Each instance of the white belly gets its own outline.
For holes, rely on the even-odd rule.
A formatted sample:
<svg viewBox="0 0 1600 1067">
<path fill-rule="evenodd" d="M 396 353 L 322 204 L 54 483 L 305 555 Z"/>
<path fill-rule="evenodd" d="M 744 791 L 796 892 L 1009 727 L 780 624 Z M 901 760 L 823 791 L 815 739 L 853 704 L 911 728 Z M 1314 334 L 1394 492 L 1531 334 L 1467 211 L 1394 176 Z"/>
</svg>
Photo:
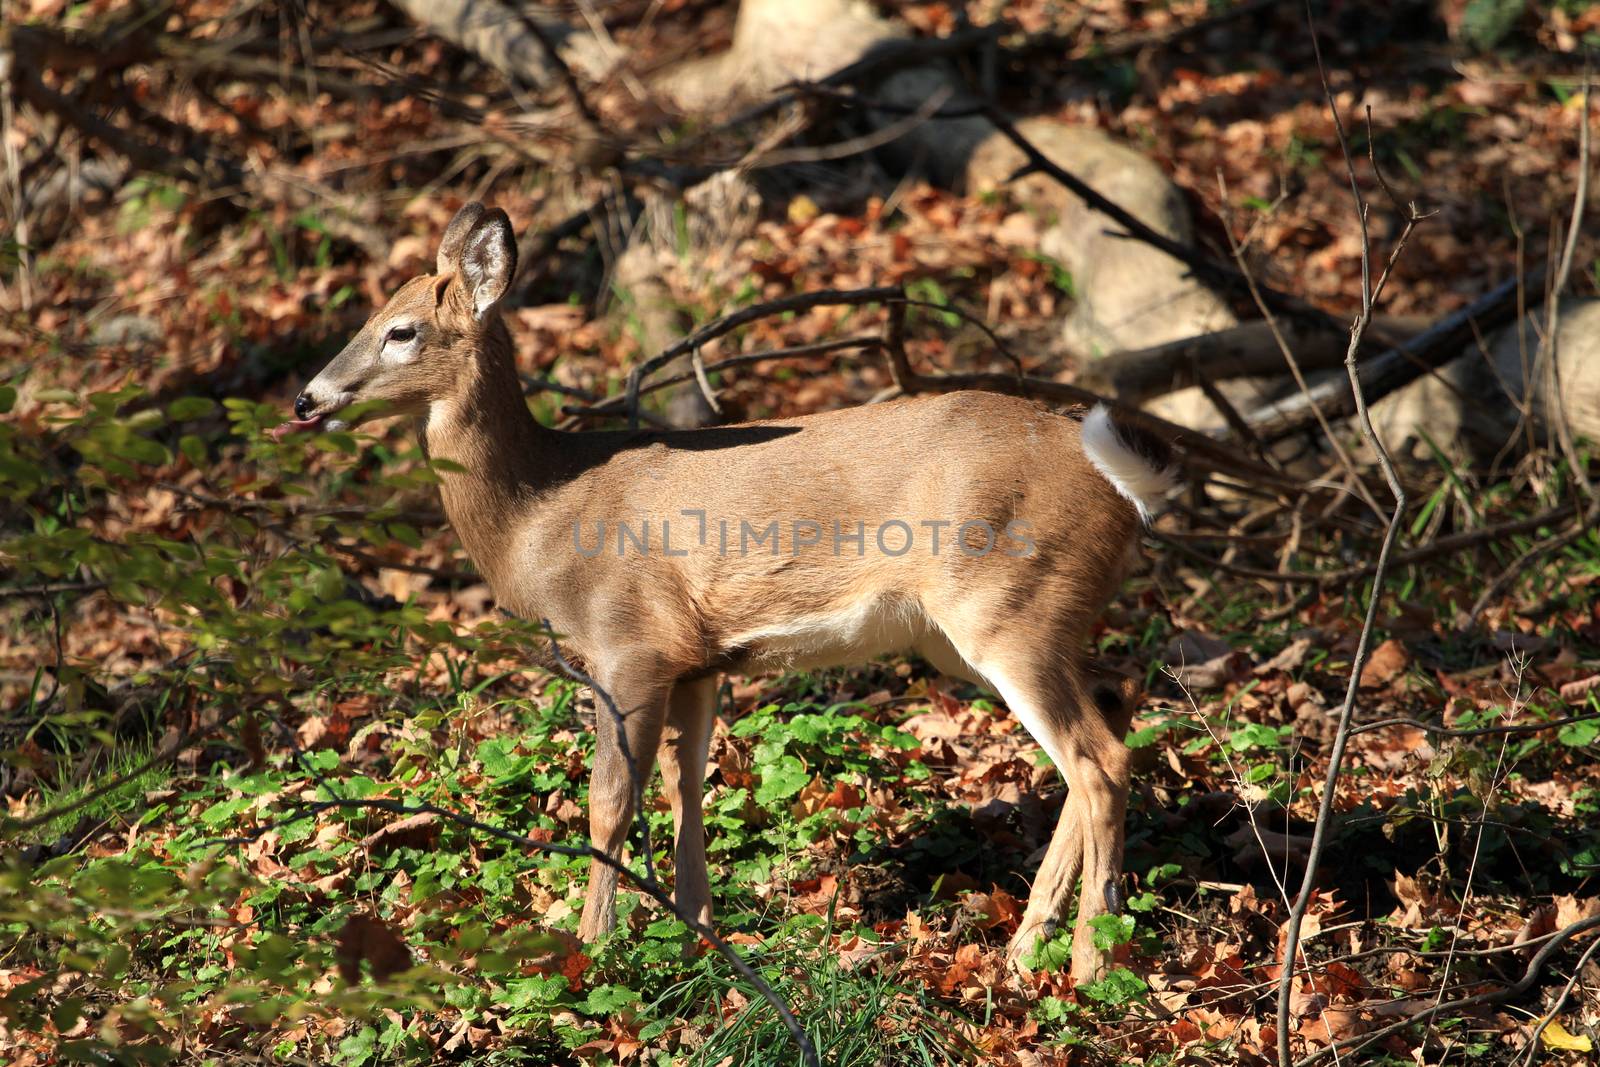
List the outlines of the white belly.
<svg viewBox="0 0 1600 1067">
<path fill-rule="evenodd" d="M 930 627 L 917 602 L 908 598 L 886 597 L 866 601 L 835 613 L 795 618 L 733 636 L 728 643 L 745 650 L 745 668 L 753 671 L 808 669 L 858 664 L 881 656 L 911 650 L 925 635 Z"/>
</svg>

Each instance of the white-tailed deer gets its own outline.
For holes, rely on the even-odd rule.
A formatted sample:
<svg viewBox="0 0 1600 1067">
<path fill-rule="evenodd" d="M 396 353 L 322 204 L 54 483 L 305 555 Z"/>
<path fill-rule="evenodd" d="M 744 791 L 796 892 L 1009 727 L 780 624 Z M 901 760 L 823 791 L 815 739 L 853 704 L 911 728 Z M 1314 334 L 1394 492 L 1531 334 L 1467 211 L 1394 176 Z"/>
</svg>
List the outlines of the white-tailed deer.
<svg viewBox="0 0 1600 1067">
<path fill-rule="evenodd" d="M 346 427 L 339 414 L 353 404 L 382 401 L 384 413 L 419 416 L 426 452 L 462 467 L 441 475 L 444 512 L 503 608 L 527 619 L 548 619 L 563 647 L 615 701 L 623 725 L 601 709 L 590 795 L 591 841 L 619 859 L 633 814 L 634 792 L 622 744 L 645 776 L 657 752 L 676 827 L 675 901 L 685 913 L 709 923 L 711 906 L 701 808 L 718 673 L 856 664 L 886 654 L 916 651 L 941 671 L 995 690 L 1063 774 L 1070 791 L 1009 952 L 1014 963 L 1066 913 L 1074 885 L 1083 877 L 1071 973 L 1088 979 L 1104 966 L 1086 924 L 1117 907 L 1129 762 L 1123 739 L 1134 702 L 1129 690 L 1100 682 L 1084 660 L 1090 628 L 1135 561 L 1142 519 L 1174 482 L 1159 443 L 1116 427 L 1102 408 L 1079 420 L 1000 394 L 960 392 L 774 421 L 692 431 L 557 432 L 537 424 L 526 405 L 498 304 L 515 271 L 516 248 L 507 215 L 472 202 L 455 215 L 439 243 L 436 273 L 407 281 L 303 391 L 284 430 Z M 615 925 L 616 871 L 594 863 L 579 934 L 591 940 Z"/>
</svg>

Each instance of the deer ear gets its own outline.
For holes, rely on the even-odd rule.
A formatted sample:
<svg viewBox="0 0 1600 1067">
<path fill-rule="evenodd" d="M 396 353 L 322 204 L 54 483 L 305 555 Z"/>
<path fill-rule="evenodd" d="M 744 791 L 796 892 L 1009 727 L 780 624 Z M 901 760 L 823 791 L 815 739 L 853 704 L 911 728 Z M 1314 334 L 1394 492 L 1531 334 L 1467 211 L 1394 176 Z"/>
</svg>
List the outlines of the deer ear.
<svg viewBox="0 0 1600 1067">
<path fill-rule="evenodd" d="M 467 239 L 476 225 L 484 218 L 485 210 L 481 203 L 473 201 L 460 208 L 448 225 L 440 241 L 436 259 L 436 273 L 440 275 L 454 273 L 458 270 L 460 259 Z"/>
<path fill-rule="evenodd" d="M 503 210 L 496 208 L 485 213 L 467 237 L 460 258 L 460 274 L 470 295 L 475 314 L 480 319 L 506 294 L 515 273 L 517 252 L 514 234 L 508 217 Z"/>
</svg>

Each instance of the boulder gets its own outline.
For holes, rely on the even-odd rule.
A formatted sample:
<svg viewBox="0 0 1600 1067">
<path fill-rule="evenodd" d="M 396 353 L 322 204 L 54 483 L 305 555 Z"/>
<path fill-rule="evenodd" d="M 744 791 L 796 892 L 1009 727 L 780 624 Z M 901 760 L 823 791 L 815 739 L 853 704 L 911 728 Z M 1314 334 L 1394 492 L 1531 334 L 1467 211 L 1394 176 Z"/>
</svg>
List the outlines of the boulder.
<svg viewBox="0 0 1600 1067">
<path fill-rule="evenodd" d="M 1040 249 L 1071 272 L 1077 295 L 1076 305 L 1064 325 L 1064 340 L 1079 355 L 1094 357 L 1121 350 L 1143 348 L 1211 332 L 1234 325 L 1237 320 L 1224 302 L 1213 292 L 1192 278 L 1182 262 L 1140 241 L 1113 235 L 1117 225 L 1045 175 L 1032 175 L 1009 187 L 1021 204 L 1048 223 Z M 1066 125 L 1041 116 L 1016 123 L 1018 130 L 1046 155 L 1163 235 L 1184 243 L 1192 242 L 1192 226 L 1182 194 L 1156 163 L 1098 129 Z M 1002 136 L 995 133 L 978 146 L 967 167 L 967 189 L 975 192 L 1000 186 L 1023 162 L 1022 152 Z"/>
<path fill-rule="evenodd" d="M 869 4 L 855 0 L 741 0 L 731 47 L 725 52 L 678 63 L 655 77 L 652 87 L 671 105 L 686 114 L 705 114 L 760 101 L 790 81 L 819 79 L 862 58 L 870 48 L 882 41 L 906 36 L 903 28 L 880 17 Z"/>
<path fill-rule="evenodd" d="M 880 16 L 871 5 L 854 0 L 742 0 L 730 48 L 725 52 L 676 64 L 655 76 L 651 85 L 664 104 L 685 115 L 711 115 L 760 102 L 792 81 L 820 80 L 869 56 L 876 49 L 895 47 L 909 37 L 905 27 Z M 880 149 L 901 170 L 919 169 L 942 185 L 958 183 L 968 155 L 993 128 L 979 116 L 929 120 L 912 127 Z M 947 106 L 973 102 L 942 62 L 894 64 L 880 78 L 859 83 L 863 96 L 898 109 L 915 109 L 944 94 Z M 901 118 L 901 113 L 887 111 L 869 116 L 880 126 Z"/>
<path fill-rule="evenodd" d="M 1425 442 L 1430 439 L 1449 455 L 1460 458 L 1493 457 L 1517 431 L 1524 406 L 1536 423 L 1547 428 L 1558 412 L 1563 413 L 1575 437 L 1600 441 L 1600 299 L 1574 297 L 1562 301 L 1558 317 L 1555 375 L 1547 375 L 1549 347 L 1540 347 L 1546 333 L 1542 310 L 1494 334 L 1483 349 L 1475 345 L 1435 374 L 1423 377 L 1372 406 L 1373 423 L 1393 453 L 1425 459 L 1432 454 Z"/>
<path fill-rule="evenodd" d="M 740 273 L 734 253 L 740 241 L 754 233 L 761 206 L 759 194 L 749 180 L 735 169 L 718 173 L 685 191 L 680 199 L 658 194 L 648 197 L 632 240 L 614 264 L 615 317 L 621 327 L 633 332 L 645 357 L 664 350 L 681 340 L 690 327 L 672 285 L 730 288 Z M 706 426 L 719 419 L 696 384 L 674 386 L 667 400 L 667 420 L 678 427 Z M 693 364 L 685 357 L 663 369 L 663 377 L 685 372 Z"/>
<path fill-rule="evenodd" d="M 1076 299 L 1060 334 L 1066 347 L 1084 359 L 1188 338 L 1236 325 L 1237 320 L 1224 300 L 1190 276 L 1184 263 L 1137 240 L 1112 235 L 1115 224 L 1047 176 L 1034 175 L 1014 184 L 1006 180 L 1023 162 L 1022 153 L 980 116 L 924 121 L 879 150 L 899 170 L 919 169 L 937 182 L 976 193 L 1004 185 L 1043 224 L 1040 251 L 1063 265 L 1073 278 Z M 656 76 L 652 85 L 666 103 L 686 114 L 707 115 L 764 99 L 788 81 L 820 78 L 905 39 L 906 30 L 857 0 L 742 0 L 729 51 L 679 64 Z M 1016 127 L 1043 152 L 1165 236 L 1184 243 L 1192 242 L 1192 225 L 1183 194 L 1153 160 L 1097 129 L 1069 126 L 1049 116 L 1020 120 Z M 890 69 L 862 93 L 901 109 L 917 107 L 945 92 L 952 107 L 972 102 L 941 62 L 931 61 Z M 1223 419 L 1198 390 L 1190 389 L 1151 402 L 1152 410 L 1193 427 L 1221 426 Z M 1257 404 L 1262 385 L 1251 381 L 1225 383 L 1222 390 L 1244 408 Z"/>
<path fill-rule="evenodd" d="M 1142 242 L 1113 235 L 1117 225 L 1047 176 L 1033 175 L 1009 186 L 1019 202 L 1047 223 L 1040 250 L 1063 265 L 1072 275 L 1077 301 L 1062 325 L 1064 345 L 1081 358 L 1094 358 L 1118 351 L 1147 348 L 1232 327 L 1238 321 L 1221 297 L 1192 277 L 1184 263 Z M 1192 242 L 1192 223 L 1182 193 L 1153 160 L 1097 129 L 1071 126 L 1043 117 L 1019 121 L 1017 129 L 1046 155 L 1163 235 L 1183 243 Z M 977 146 L 967 167 L 967 187 L 971 192 L 998 187 L 1024 162 L 1021 151 L 996 133 Z M 1166 418 L 1193 427 L 1221 426 L 1224 420 L 1198 389 L 1185 389 L 1151 401 L 1147 407 Z M 1262 384 L 1244 380 L 1221 385 L 1225 396 L 1242 407 L 1255 403 Z"/>
</svg>

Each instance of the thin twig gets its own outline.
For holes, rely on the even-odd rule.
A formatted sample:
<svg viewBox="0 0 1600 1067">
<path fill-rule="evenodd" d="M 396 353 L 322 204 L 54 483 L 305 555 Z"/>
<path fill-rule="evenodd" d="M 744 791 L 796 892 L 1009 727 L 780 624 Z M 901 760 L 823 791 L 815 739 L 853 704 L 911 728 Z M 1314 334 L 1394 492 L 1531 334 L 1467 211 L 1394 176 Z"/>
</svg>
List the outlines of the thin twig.
<svg viewBox="0 0 1600 1067">
<path fill-rule="evenodd" d="M 513 2 L 508 7 L 520 24 L 534 39 L 568 94 L 582 122 L 593 136 L 610 140 L 605 127 L 587 99 L 573 71 L 549 36 L 547 29 L 530 16 L 521 3 Z"/>
<path fill-rule="evenodd" d="M 1600 939 L 1595 939 L 1580 957 L 1568 981 L 1549 1010 L 1543 1014 L 1530 1035 L 1526 1048 L 1526 1055 L 1530 1063 L 1536 1054 L 1541 1037 L 1545 1030 L 1561 1011 L 1581 975 L 1584 968 L 1600 947 Z M 1519 1054 L 1517 1063 L 1523 1057 Z"/>
<path fill-rule="evenodd" d="M 1491 797 L 1498 795 L 1503 781 L 1502 774 L 1505 770 L 1505 762 L 1510 740 L 1509 736 L 1502 736 L 1499 752 L 1487 786 L 1481 798 L 1479 815 L 1476 820 L 1476 834 L 1460 902 L 1457 921 L 1452 924 L 1451 938 L 1439 979 L 1435 1005 L 1442 1003 L 1449 985 L 1462 933 L 1462 924 L 1467 921 L 1475 878 L 1481 856 Z M 1521 678 L 1526 666 L 1525 657 L 1517 660 L 1517 695 L 1521 694 Z M 1448 1041 L 1440 1063 L 1446 1062 L 1451 1047 Z M 1519 707 L 1515 697 L 1512 704 L 1514 710 Z"/>
<path fill-rule="evenodd" d="M 1387 522 L 1374 573 L 1362 627 L 1351 665 L 1345 697 L 1341 705 L 1299 894 L 1290 911 L 1285 933 L 1276 1018 L 1279 1067 L 1292 1067 L 1290 1020 L 1296 957 L 1302 923 L 1312 898 L 1321 857 L 1331 823 L 1336 790 L 1348 741 L 1360 678 L 1369 655 L 1387 562 L 1400 530 L 1407 501 L 1406 493 L 1384 444 L 1371 422 L 1357 363 L 1358 352 L 1376 300 L 1404 243 L 1404 234 L 1393 251 L 1375 289 L 1372 280 L 1367 208 L 1361 195 L 1344 128 L 1324 68 L 1314 18 L 1307 0 L 1306 16 L 1319 73 L 1345 163 L 1361 238 L 1361 311 L 1351 327 L 1346 369 L 1363 437 L 1376 456 L 1395 502 Z"/>
<path fill-rule="evenodd" d="M 701 392 L 703 398 L 712 412 L 720 418 L 724 413 L 708 375 L 702 354 L 700 349 L 696 348 L 691 354 L 691 367 L 697 385 Z"/>
<path fill-rule="evenodd" d="M 1226 235 L 1235 263 L 1239 270 L 1301 394 L 1310 400 L 1310 388 L 1298 361 L 1278 324 L 1276 316 L 1265 300 L 1244 256 L 1244 248 L 1234 236 L 1231 214 L 1227 209 L 1228 193 L 1223 171 L 1219 167 L 1217 174 Z M 1382 515 L 1382 509 L 1356 469 L 1354 462 L 1339 436 L 1335 433 L 1323 411 L 1313 404 L 1312 408 L 1318 424 L 1341 466 L 1346 472 L 1362 500 L 1375 514 Z M 1413 223 L 1407 221 L 1408 230 Z M 1251 437 L 1256 437 L 1251 427 Z"/>
<path fill-rule="evenodd" d="M 1237 447 L 1166 420 L 1137 407 L 1079 386 L 1031 376 L 980 372 L 953 374 L 915 374 L 906 392 L 944 392 L 972 389 L 1087 407 L 1102 403 L 1114 412 L 1120 422 L 1149 431 L 1179 449 L 1178 462 L 1203 469 L 1227 472 L 1241 477 L 1240 491 L 1256 491 L 1270 497 L 1277 492 L 1299 495 L 1316 489 L 1240 453 Z"/>
<path fill-rule="evenodd" d="M 1231 431 L 1249 450 L 1256 459 L 1277 469 L 1281 468 L 1266 445 L 1223 392 L 1218 382 L 1203 374 L 1196 367 L 1192 372 L 1195 383 L 1205 397 L 1222 417 Z"/>
<path fill-rule="evenodd" d="M 1364 361 L 1361 376 L 1368 401 L 1380 399 L 1432 369 L 1456 359 L 1479 331 L 1495 329 L 1513 320 L 1518 314 L 1518 295 L 1523 279 L 1515 276 L 1489 290 L 1466 307 L 1443 317 L 1420 334 Z M 1269 442 L 1297 433 L 1317 421 L 1311 409 L 1319 408 L 1331 418 L 1356 414 L 1354 401 L 1343 380 L 1333 379 L 1312 387 L 1309 399 L 1295 395 L 1267 405 L 1250 416 L 1253 427 Z M 1544 269 L 1541 265 L 1526 274 L 1530 282 L 1543 277 Z"/>
<path fill-rule="evenodd" d="M 1424 731 L 1432 736 L 1465 738 L 1535 733 L 1573 724 L 1600 720 L 1600 713 L 1586 713 L 1547 720 L 1473 728 L 1451 728 L 1409 717 L 1397 717 L 1362 724 L 1351 729 L 1351 736 L 1397 726 L 1410 726 Z"/>
<path fill-rule="evenodd" d="M 1571 477 L 1586 497 L 1595 501 L 1597 495 L 1576 449 L 1567 412 L 1567 402 L 1561 391 L 1559 357 L 1560 302 L 1568 285 L 1585 212 L 1589 179 L 1590 145 L 1590 75 L 1586 52 L 1583 91 L 1581 102 L 1579 171 L 1566 239 L 1555 275 L 1547 291 L 1544 342 L 1535 361 L 1543 365 L 1547 415 L 1551 420 L 1557 442 L 1571 470 Z"/>
<path fill-rule="evenodd" d="M 893 298 L 905 299 L 904 290 L 897 285 L 849 290 L 822 290 L 817 292 L 794 294 L 737 311 L 699 329 L 632 369 L 628 375 L 624 404 L 629 416 L 629 427 L 637 430 L 639 418 L 638 402 L 643 377 L 715 339 L 760 319 L 785 313 L 827 306 L 858 306 L 886 302 Z"/>
<path fill-rule="evenodd" d="M 1516 582 L 1524 577 L 1532 563 L 1550 552 L 1557 551 L 1595 529 L 1600 522 L 1600 496 L 1592 500 L 1582 516 L 1568 529 L 1536 543 L 1517 556 L 1478 596 L 1462 622 L 1460 629 L 1470 629 L 1488 608 L 1503 596 Z"/>
<path fill-rule="evenodd" d="M 945 85 L 907 115 L 871 132 L 827 145 L 772 149 L 736 164 L 740 169 L 755 170 L 804 163 L 838 160 L 869 152 L 901 138 L 938 115 L 941 107 L 953 91 Z"/>
<path fill-rule="evenodd" d="M 994 41 L 999 33 L 999 27 L 987 26 L 957 32 L 945 37 L 882 41 L 859 59 L 829 74 L 816 84 L 829 87 L 849 84 L 905 66 L 921 66 L 945 56 L 959 54 Z M 764 119 L 788 106 L 801 92 L 792 91 L 776 93 L 707 131 L 684 146 L 686 151 L 694 151 L 702 143 L 741 126 Z"/>
<path fill-rule="evenodd" d="M 734 367 L 751 365 L 774 360 L 822 355 L 848 349 L 879 347 L 883 342 L 878 336 L 857 336 L 737 355 L 703 365 L 707 374 Z M 626 396 L 618 395 L 583 406 L 568 405 L 563 407 L 565 414 L 596 417 L 623 413 L 626 408 Z M 641 397 L 691 380 L 695 375 L 690 371 L 655 380 L 641 387 L 638 393 Z M 640 411 L 641 420 L 648 418 L 648 413 Z"/>
<path fill-rule="evenodd" d="M 985 373 L 926 375 L 912 373 L 903 392 L 944 392 L 971 388 L 1084 406 L 1105 403 L 1127 424 L 1150 431 L 1180 449 L 1180 462 L 1202 457 L 1209 469 L 1236 473 L 1255 484 L 1299 495 L 1313 488 L 1240 454 L 1236 448 L 1099 393 L 1073 385 L 1024 375 L 1020 360 L 988 325 L 959 307 L 909 299 L 901 286 L 888 286 L 848 290 L 826 290 L 791 295 L 744 308 L 698 329 L 630 370 L 623 396 L 586 408 L 571 409 L 573 414 L 591 415 L 627 412 L 630 429 L 638 429 L 642 416 L 639 401 L 643 393 L 687 380 L 687 375 L 645 387 L 643 379 L 708 342 L 765 317 L 826 306 L 860 306 L 873 304 L 917 306 L 955 315 L 979 327 L 1018 370 L 1012 374 Z M 825 349 L 799 348 L 749 356 L 750 361 Z M 866 346 L 862 338 L 823 343 L 839 347 Z M 733 364 L 732 360 L 706 366 L 708 371 Z"/>
<path fill-rule="evenodd" d="M 1206 538 L 1238 543 L 1239 538 L 1226 533 L 1206 534 L 1180 534 L 1153 529 L 1148 534 L 1207 566 L 1225 570 L 1237 576 L 1272 582 L 1313 586 L 1334 585 L 1369 577 L 1375 572 L 1376 564 L 1371 563 L 1324 571 L 1275 571 L 1246 567 L 1217 560 L 1188 544 L 1190 540 Z M 1570 503 L 1532 516 L 1445 536 L 1429 543 L 1394 554 L 1391 563 L 1395 567 L 1412 565 L 1535 530 L 1572 515 L 1576 505 Z M 1580 525 L 1577 531 L 1568 531 L 1572 540 L 1586 529 Z M 1514 567 L 1507 571 L 1514 575 L 1522 573 Z"/>
<path fill-rule="evenodd" d="M 983 114 L 986 105 L 981 102 L 947 107 L 943 106 L 928 112 L 925 104 L 918 106 L 900 104 L 864 97 L 858 92 L 845 92 L 818 81 L 795 80 L 779 87 L 780 91 L 784 91 L 890 115 L 907 116 L 926 112 L 926 118 L 941 120 L 975 117 Z M 950 95 L 946 86 L 945 99 Z"/>
<path fill-rule="evenodd" d="M 1036 173 L 1048 176 L 1125 229 L 1130 237 L 1162 251 L 1188 266 L 1201 281 L 1239 291 L 1247 287 L 1237 269 L 1162 234 L 1052 160 L 1030 141 L 998 107 L 989 104 L 983 108 L 982 114 L 1002 135 L 1023 153 L 1026 163 L 1010 176 L 1011 181 Z M 1279 313 L 1331 323 L 1333 317 L 1293 295 L 1262 285 L 1260 291 L 1264 300 Z"/>
<path fill-rule="evenodd" d="M 1015 368 L 1020 380 L 1023 370 L 1023 361 L 997 333 L 983 320 L 952 302 L 943 303 L 911 298 L 900 298 L 897 302 L 902 303 L 909 307 L 917 307 L 952 315 L 982 331 L 994 346 L 997 352 L 1008 360 Z"/>
</svg>

